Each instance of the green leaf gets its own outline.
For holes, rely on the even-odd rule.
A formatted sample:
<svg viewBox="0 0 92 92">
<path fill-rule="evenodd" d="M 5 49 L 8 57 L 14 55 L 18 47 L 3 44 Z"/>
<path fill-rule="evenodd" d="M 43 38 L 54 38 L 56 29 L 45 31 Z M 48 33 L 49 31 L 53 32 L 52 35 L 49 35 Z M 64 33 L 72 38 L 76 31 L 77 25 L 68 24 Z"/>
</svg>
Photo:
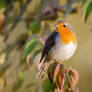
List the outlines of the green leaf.
<svg viewBox="0 0 92 92">
<path fill-rule="evenodd" d="M 56 85 L 55 84 L 51 84 L 49 78 L 46 78 L 43 85 L 44 92 L 54 92 L 54 91 L 56 87 Z"/>
<path fill-rule="evenodd" d="M 5 0 L 0 0 L 0 9 L 6 6 L 6 4 Z"/>
<path fill-rule="evenodd" d="M 26 47 L 26 49 L 24 55 L 24 59 L 26 59 L 29 54 L 35 49 L 38 42 L 36 39 L 32 39 L 34 40 L 29 41 Z"/>
<path fill-rule="evenodd" d="M 30 33 L 34 34 L 39 33 L 40 29 L 40 20 L 35 20 L 31 22 L 30 27 Z"/>
<path fill-rule="evenodd" d="M 19 74 L 19 84 L 20 86 L 23 82 L 24 78 L 24 74 L 20 69 Z"/>
<path fill-rule="evenodd" d="M 27 43 L 25 49 L 24 56 L 24 60 L 26 60 L 27 56 L 31 53 L 36 49 L 37 50 L 39 50 L 35 48 L 38 48 L 36 47 L 42 48 L 43 45 L 42 44 L 38 39 L 37 36 L 33 36 Z M 39 46 L 40 46 L 41 47 L 39 47 Z"/>
<path fill-rule="evenodd" d="M 83 0 L 83 6 L 85 4 L 87 0 Z"/>
<path fill-rule="evenodd" d="M 92 10 L 92 0 L 89 0 L 86 4 L 85 2 L 84 14 L 84 18 L 85 22 L 87 21 L 88 17 Z"/>
</svg>

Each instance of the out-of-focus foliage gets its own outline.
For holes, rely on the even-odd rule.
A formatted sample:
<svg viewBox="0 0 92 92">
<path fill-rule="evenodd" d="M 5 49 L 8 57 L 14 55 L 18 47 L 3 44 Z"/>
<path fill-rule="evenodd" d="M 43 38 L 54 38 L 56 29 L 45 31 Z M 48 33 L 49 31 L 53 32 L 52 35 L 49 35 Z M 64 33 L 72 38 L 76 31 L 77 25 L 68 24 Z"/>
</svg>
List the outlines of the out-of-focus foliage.
<svg viewBox="0 0 92 92">
<path fill-rule="evenodd" d="M 4 0 L 0 0 L 0 9 L 5 7 L 6 5 L 6 1 Z"/>
<path fill-rule="evenodd" d="M 87 21 L 89 15 L 92 11 L 92 0 L 87 0 L 89 1 L 85 1 L 84 4 L 84 20 Z M 86 2 L 87 2 L 87 3 L 86 4 Z"/>
<path fill-rule="evenodd" d="M 61 4 L 63 0 L 0 0 L 0 92 L 8 92 L 7 89 L 8 87 L 12 88 L 10 89 L 11 91 L 10 92 L 18 91 L 23 86 L 24 80 L 24 73 L 31 69 L 35 64 L 36 68 L 37 61 L 39 61 L 41 52 L 43 47 L 43 45 L 47 37 L 50 32 L 50 29 L 48 25 L 49 22 L 54 23 L 56 19 L 66 19 L 68 15 L 75 13 L 79 13 L 78 10 L 82 9 L 83 11 L 83 17 L 86 22 L 88 18 L 91 13 L 92 9 L 92 0 L 66 0 L 65 4 Z M 56 68 L 55 64 L 52 68 L 51 66 L 50 69 L 48 73 L 50 80 L 46 77 L 43 82 L 43 85 L 41 86 L 44 91 L 45 92 L 50 92 L 50 90 L 53 90 L 58 86 L 62 85 L 61 81 L 63 78 L 61 72 L 63 71 L 57 71 L 61 73 L 57 74 L 56 72 L 54 76 L 54 71 Z M 15 29 L 17 28 L 19 23 L 22 23 L 20 29 Z M 20 60 L 16 61 L 17 54 L 19 55 L 18 59 Z M 49 82 L 53 82 L 57 83 L 54 85 L 53 85 Z M 15 55 L 15 58 L 13 59 L 12 60 L 12 55 Z M 13 31 L 17 33 L 13 35 Z M 12 62 L 10 62 L 9 58 L 10 60 L 11 58 Z M 75 80 L 73 79 L 74 83 L 76 80 L 75 78 Z M 80 2 L 81 6 L 77 4 L 79 4 Z M 58 80 L 55 82 L 55 79 Z M 23 30 L 24 28 L 25 32 Z M 82 7 L 80 8 L 77 7 Z"/>
<path fill-rule="evenodd" d="M 15 83 L 12 89 L 12 92 L 16 92 L 22 85 L 24 80 L 24 71 L 23 73 L 20 69 L 18 72 L 18 78 Z"/>
<path fill-rule="evenodd" d="M 40 29 L 40 20 L 35 20 L 31 22 L 30 27 L 30 33 L 33 34 L 39 33 Z"/>
<path fill-rule="evenodd" d="M 39 40 L 39 39 L 36 35 L 32 35 L 34 36 L 30 38 L 25 47 L 24 58 L 26 61 L 27 56 L 33 52 L 35 49 L 35 52 L 41 49 L 43 45 L 42 44 Z"/>
<path fill-rule="evenodd" d="M 50 92 L 50 91 L 54 92 L 55 88 L 56 88 L 56 84 L 52 84 L 49 79 L 50 78 L 47 78 L 44 80 L 43 87 L 44 92 Z"/>
</svg>

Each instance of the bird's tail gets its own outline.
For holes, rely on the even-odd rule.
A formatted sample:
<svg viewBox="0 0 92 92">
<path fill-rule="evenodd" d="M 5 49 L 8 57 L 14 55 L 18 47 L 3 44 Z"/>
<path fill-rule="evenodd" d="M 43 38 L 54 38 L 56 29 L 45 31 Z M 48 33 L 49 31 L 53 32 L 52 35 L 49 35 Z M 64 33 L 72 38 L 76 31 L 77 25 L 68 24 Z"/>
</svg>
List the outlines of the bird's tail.
<svg viewBox="0 0 92 92">
<path fill-rule="evenodd" d="M 38 79 L 42 79 L 43 78 L 45 73 L 47 69 L 47 63 L 43 63 L 41 66 L 41 67 L 38 72 L 36 78 Z"/>
</svg>

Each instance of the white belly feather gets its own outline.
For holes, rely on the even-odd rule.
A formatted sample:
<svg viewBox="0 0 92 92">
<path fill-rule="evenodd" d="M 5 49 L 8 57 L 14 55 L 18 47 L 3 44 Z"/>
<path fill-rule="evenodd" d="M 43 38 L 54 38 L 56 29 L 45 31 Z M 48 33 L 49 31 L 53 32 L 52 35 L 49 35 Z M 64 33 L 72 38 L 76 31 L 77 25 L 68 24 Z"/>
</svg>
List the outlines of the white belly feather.
<svg viewBox="0 0 92 92">
<path fill-rule="evenodd" d="M 63 61 L 69 59 L 74 53 L 77 47 L 77 44 L 73 44 L 71 41 L 68 45 L 63 43 L 62 43 L 60 39 L 57 39 L 56 41 L 56 45 L 52 48 L 49 54 L 50 54 L 51 58 L 55 59 L 57 61 Z"/>
</svg>

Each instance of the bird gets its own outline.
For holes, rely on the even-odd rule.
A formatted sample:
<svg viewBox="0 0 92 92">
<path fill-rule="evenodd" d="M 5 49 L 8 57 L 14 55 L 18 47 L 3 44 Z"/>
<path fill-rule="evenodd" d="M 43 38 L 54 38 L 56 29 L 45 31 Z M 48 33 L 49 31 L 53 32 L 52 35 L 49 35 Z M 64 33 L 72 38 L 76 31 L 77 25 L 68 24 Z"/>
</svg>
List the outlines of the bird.
<svg viewBox="0 0 92 92">
<path fill-rule="evenodd" d="M 40 70 L 41 70 L 38 74 L 38 76 L 40 76 L 42 72 L 42 71 L 46 71 L 44 70 L 45 68 L 44 64 L 48 63 L 52 60 L 54 60 L 56 62 L 62 62 L 71 58 L 75 52 L 77 47 L 77 39 L 73 28 L 71 24 L 66 21 L 62 20 L 60 20 L 58 21 L 54 24 L 55 28 L 55 30 L 50 34 L 45 42 L 45 43 L 42 53 L 41 58 L 39 63 L 42 63 Z"/>
</svg>

